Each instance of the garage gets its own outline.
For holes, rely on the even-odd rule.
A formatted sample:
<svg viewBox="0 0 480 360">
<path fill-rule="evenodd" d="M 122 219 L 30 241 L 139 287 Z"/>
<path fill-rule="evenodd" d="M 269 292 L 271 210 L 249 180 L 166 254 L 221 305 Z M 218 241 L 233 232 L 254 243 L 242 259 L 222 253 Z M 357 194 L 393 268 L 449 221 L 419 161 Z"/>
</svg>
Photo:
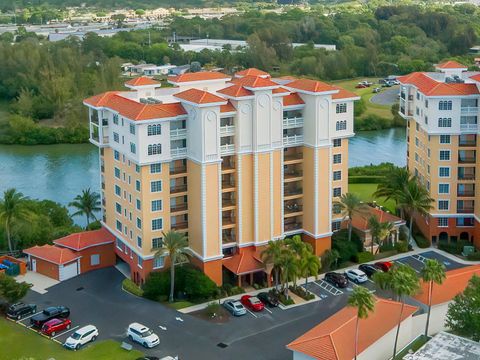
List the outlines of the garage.
<svg viewBox="0 0 480 360">
<path fill-rule="evenodd" d="M 79 266 L 78 261 L 75 261 L 70 264 L 64 265 L 59 267 L 59 280 L 61 281 L 69 279 L 78 275 L 79 273 L 78 264 Z"/>
</svg>

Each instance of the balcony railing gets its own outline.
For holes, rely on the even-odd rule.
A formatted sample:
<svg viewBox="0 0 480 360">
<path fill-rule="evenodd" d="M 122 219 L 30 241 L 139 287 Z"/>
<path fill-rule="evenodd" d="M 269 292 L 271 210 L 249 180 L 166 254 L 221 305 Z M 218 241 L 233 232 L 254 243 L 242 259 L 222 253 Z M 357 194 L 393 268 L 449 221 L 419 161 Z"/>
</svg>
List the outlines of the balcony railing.
<svg viewBox="0 0 480 360">
<path fill-rule="evenodd" d="M 177 193 L 186 192 L 187 190 L 187 184 L 178 184 L 180 185 L 175 185 L 170 187 L 170 193 Z"/>
<path fill-rule="evenodd" d="M 236 223 L 236 219 L 229 216 L 226 217 L 222 217 L 222 226 L 228 226 L 235 225 Z"/>
<path fill-rule="evenodd" d="M 467 156 L 469 157 L 459 157 L 458 162 L 461 163 L 474 163 L 476 162 L 476 158 L 471 156 Z"/>
<path fill-rule="evenodd" d="M 171 224 L 171 229 L 177 231 L 184 230 L 188 229 L 188 222 L 178 222 L 180 223 Z"/>
<path fill-rule="evenodd" d="M 171 213 L 180 212 L 188 210 L 188 207 L 186 203 L 181 203 L 183 204 L 179 204 L 171 205 L 170 210 Z"/>
<path fill-rule="evenodd" d="M 293 118 L 284 118 L 283 121 L 283 128 L 286 129 L 293 128 L 302 127 L 304 122 L 303 117 L 295 117 Z"/>
<path fill-rule="evenodd" d="M 475 147 L 476 145 L 476 140 L 460 140 L 459 142 L 459 146 L 464 147 Z"/>
<path fill-rule="evenodd" d="M 235 243 L 236 241 L 235 237 L 231 235 L 223 235 L 222 238 L 222 244 L 226 244 Z"/>
<path fill-rule="evenodd" d="M 303 194 L 303 190 L 300 188 L 285 188 L 284 191 L 284 196 L 292 196 L 299 195 Z"/>
<path fill-rule="evenodd" d="M 463 208 L 457 208 L 457 213 L 472 213 L 474 212 L 474 208 L 472 207 L 465 207 Z"/>
<path fill-rule="evenodd" d="M 458 174 L 458 180 L 462 181 L 463 180 L 475 180 L 475 174 Z"/>
<path fill-rule="evenodd" d="M 224 145 L 220 145 L 220 149 L 221 155 L 229 155 L 234 153 L 235 149 L 235 145 L 233 144 L 226 144 Z"/>
<path fill-rule="evenodd" d="M 287 182 L 290 180 L 295 179 L 297 178 L 300 179 L 304 176 L 303 175 L 301 171 L 289 171 L 284 173 L 284 181 L 288 181 Z"/>
<path fill-rule="evenodd" d="M 187 172 L 187 167 L 185 166 L 178 166 L 180 167 L 175 167 L 171 169 L 170 170 L 170 175 L 175 175 L 182 174 Z"/>
<path fill-rule="evenodd" d="M 187 136 L 187 129 L 181 128 L 177 128 L 179 129 L 174 129 L 170 130 L 170 139 L 173 140 L 185 139 Z"/>
<path fill-rule="evenodd" d="M 457 192 L 457 196 L 462 197 L 474 197 L 475 195 L 475 191 L 473 190 L 465 190 L 463 191 L 459 191 Z"/>
<path fill-rule="evenodd" d="M 294 222 L 296 223 L 292 223 L 284 224 L 284 231 L 287 232 L 298 230 L 301 230 L 302 228 L 302 224 L 299 222 Z"/>
<path fill-rule="evenodd" d="M 236 204 L 235 200 L 231 199 L 222 199 L 222 208 L 226 208 L 235 206 Z"/>
<path fill-rule="evenodd" d="M 298 153 L 290 155 L 286 155 L 284 158 L 284 164 L 286 165 L 291 163 L 295 163 L 303 161 L 303 155 Z"/>
<path fill-rule="evenodd" d="M 461 112 L 463 113 L 476 114 L 478 113 L 478 107 L 470 106 L 462 106 L 461 108 Z"/>
<path fill-rule="evenodd" d="M 220 134 L 221 136 L 234 135 L 235 133 L 235 125 L 225 125 L 220 127 Z"/>
<path fill-rule="evenodd" d="M 289 136 L 284 136 L 283 141 L 284 145 L 286 146 L 290 146 L 299 145 L 303 143 L 303 135 L 291 135 Z"/>
<path fill-rule="evenodd" d="M 172 148 L 171 150 L 171 154 L 172 158 L 180 158 L 186 156 L 187 152 L 187 148 L 185 147 L 181 148 Z"/>
<path fill-rule="evenodd" d="M 284 214 L 289 214 L 301 212 L 303 211 L 303 206 L 299 204 L 290 204 L 284 206 Z"/>
<path fill-rule="evenodd" d="M 478 131 L 478 124 L 468 123 L 464 124 L 460 124 L 460 130 L 463 131 Z"/>
</svg>

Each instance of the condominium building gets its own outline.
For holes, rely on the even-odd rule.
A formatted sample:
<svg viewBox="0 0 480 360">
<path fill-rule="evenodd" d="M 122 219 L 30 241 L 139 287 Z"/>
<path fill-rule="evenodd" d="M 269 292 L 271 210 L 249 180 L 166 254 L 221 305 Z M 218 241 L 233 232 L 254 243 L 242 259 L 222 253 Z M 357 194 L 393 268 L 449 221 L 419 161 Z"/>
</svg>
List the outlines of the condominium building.
<svg viewBox="0 0 480 360">
<path fill-rule="evenodd" d="M 314 80 L 286 78 L 272 79 L 268 73 L 255 69 L 249 69 L 230 76 L 216 72 L 189 73 L 167 78 L 172 87 L 161 87 L 160 83 L 145 76 L 125 82 L 128 91 L 112 91 L 88 98 L 83 102 L 89 109 L 91 142 L 99 147 L 103 212 L 103 224 L 116 238 L 116 251 L 119 258 L 129 264 L 133 281 L 141 283 L 150 271 L 165 268 L 165 258 L 153 256 L 162 244 L 163 232 L 174 230 L 187 234 L 193 262 L 218 284 L 222 283 L 223 274 L 235 275 L 240 281 L 266 275 L 259 253 L 267 243 L 295 234 L 301 234 L 303 239 L 311 244 L 318 255 L 330 248 L 332 231 L 340 227 L 341 215 L 332 213 L 334 199 L 348 190 L 348 138 L 353 136 L 353 103 L 358 97 L 351 92 Z"/>
<path fill-rule="evenodd" d="M 479 203 L 476 197 L 478 159 L 477 154 L 479 129 L 478 124 L 480 89 L 480 72 L 469 72 L 465 66 L 454 61 L 450 61 L 436 65 L 436 72 L 418 72 L 398 78 L 401 84 L 400 103 L 400 113 L 407 121 L 407 168 L 423 182 L 435 201 L 429 215 L 425 217 L 417 216 L 417 225 L 424 235 L 433 242 L 441 240 L 446 241 L 468 240 L 480 244 L 479 236 L 475 234 L 478 227 Z"/>
</svg>

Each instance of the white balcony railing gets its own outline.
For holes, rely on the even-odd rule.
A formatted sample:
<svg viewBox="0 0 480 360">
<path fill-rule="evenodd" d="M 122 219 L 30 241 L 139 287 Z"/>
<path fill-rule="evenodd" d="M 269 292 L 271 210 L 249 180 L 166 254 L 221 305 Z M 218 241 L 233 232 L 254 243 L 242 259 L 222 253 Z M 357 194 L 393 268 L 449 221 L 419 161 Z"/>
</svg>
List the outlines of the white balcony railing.
<svg viewBox="0 0 480 360">
<path fill-rule="evenodd" d="M 171 154 L 172 158 L 180 158 L 186 156 L 187 152 L 187 148 L 183 147 L 184 148 L 172 148 L 171 150 Z"/>
<path fill-rule="evenodd" d="M 293 135 L 289 136 L 284 136 L 283 141 L 284 146 L 292 146 L 299 145 L 303 143 L 303 135 Z"/>
<path fill-rule="evenodd" d="M 178 129 L 174 129 L 170 130 L 170 136 L 171 140 L 175 140 L 184 139 L 187 137 L 187 129 L 180 128 Z"/>
<path fill-rule="evenodd" d="M 460 124 L 460 130 L 463 131 L 478 131 L 478 124 L 471 123 L 467 123 L 465 124 Z"/>
<path fill-rule="evenodd" d="M 286 129 L 292 128 L 303 127 L 303 117 L 296 117 L 292 118 L 287 118 L 283 119 L 283 128 Z"/>
<path fill-rule="evenodd" d="M 226 155 L 233 154 L 235 150 L 235 145 L 233 144 L 225 144 L 220 146 L 220 151 L 221 155 Z"/>
<path fill-rule="evenodd" d="M 461 109 L 461 113 L 464 114 L 468 113 L 469 114 L 477 114 L 478 112 L 478 107 L 468 106 L 462 106 Z"/>
<path fill-rule="evenodd" d="M 234 135 L 235 133 L 235 125 L 225 125 L 220 127 L 220 135 L 223 136 Z"/>
</svg>

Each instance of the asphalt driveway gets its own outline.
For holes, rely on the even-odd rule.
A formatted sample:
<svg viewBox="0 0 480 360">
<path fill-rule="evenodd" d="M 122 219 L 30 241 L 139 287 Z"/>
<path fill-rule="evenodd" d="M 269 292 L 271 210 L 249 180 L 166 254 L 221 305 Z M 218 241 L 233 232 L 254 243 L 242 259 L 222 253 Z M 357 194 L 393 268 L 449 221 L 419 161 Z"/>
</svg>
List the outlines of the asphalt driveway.
<svg viewBox="0 0 480 360">
<path fill-rule="evenodd" d="M 395 86 L 391 88 L 385 88 L 387 89 L 382 88 L 381 92 L 378 93 L 373 96 L 370 100 L 371 102 L 375 104 L 389 106 L 394 104 L 394 103 L 398 101 L 398 98 L 399 90 L 398 86 Z"/>
</svg>

